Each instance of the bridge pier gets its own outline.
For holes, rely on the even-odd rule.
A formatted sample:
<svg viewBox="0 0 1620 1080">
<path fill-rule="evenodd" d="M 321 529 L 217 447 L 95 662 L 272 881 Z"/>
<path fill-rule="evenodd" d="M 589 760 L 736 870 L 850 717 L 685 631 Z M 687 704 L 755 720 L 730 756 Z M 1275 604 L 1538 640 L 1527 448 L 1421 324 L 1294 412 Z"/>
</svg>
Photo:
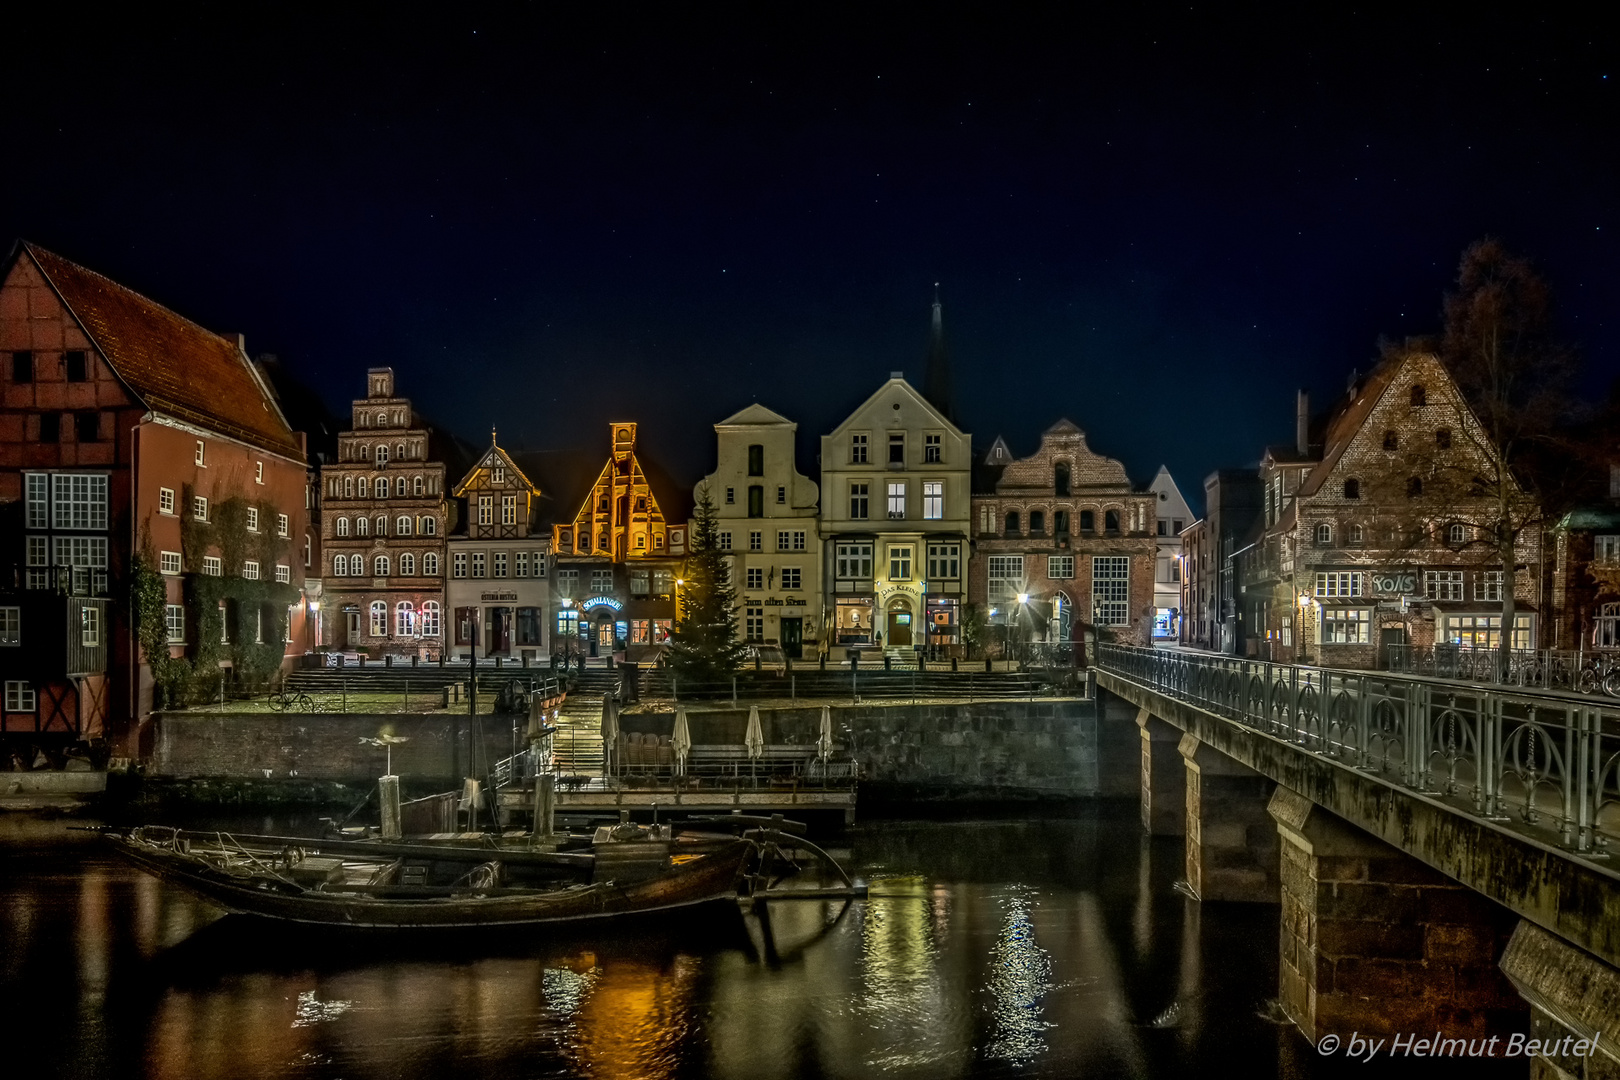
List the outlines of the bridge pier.
<svg viewBox="0 0 1620 1080">
<path fill-rule="evenodd" d="M 1333 815 L 1294 790 L 1278 786 L 1268 806 L 1280 836 L 1281 924 L 1280 1002 L 1285 1012 L 1313 1043 L 1328 1034 L 1397 1035 L 1441 1031 L 1448 1038 L 1478 1038 L 1523 1031 L 1524 1004 L 1496 963 L 1517 921 L 1510 912 L 1396 848 Z"/>
<path fill-rule="evenodd" d="M 1144 829 L 1151 835 L 1180 836 L 1186 832 L 1186 771 L 1178 749 L 1182 734 L 1181 730 L 1143 709 L 1138 710 L 1135 720 L 1141 735 L 1141 818 Z"/>
<path fill-rule="evenodd" d="M 1532 1009 L 1528 1038 L 1536 1040 L 1542 1052 L 1532 1057 L 1531 1080 L 1572 1080 L 1620 1075 L 1620 995 L 1620 970 L 1525 920 L 1516 928 L 1500 966 Z"/>
<path fill-rule="evenodd" d="M 1184 760 L 1186 863 L 1186 881 L 1198 900 L 1279 903 L 1279 832 L 1266 807 L 1277 784 L 1236 761 L 1188 733 L 1181 738 L 1177 749 Z"/>
</svg>

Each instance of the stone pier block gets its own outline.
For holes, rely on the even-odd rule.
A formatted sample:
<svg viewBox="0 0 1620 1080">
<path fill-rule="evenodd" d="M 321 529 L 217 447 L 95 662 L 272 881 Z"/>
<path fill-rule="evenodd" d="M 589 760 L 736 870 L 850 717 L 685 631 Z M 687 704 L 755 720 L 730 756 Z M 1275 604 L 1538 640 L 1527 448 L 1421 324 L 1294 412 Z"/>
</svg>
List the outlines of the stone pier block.
<svg viewBox="0 0 1620 1080">
<path fill-rule="evenodd" d="M 1239 764 L 1188 733 L 1177 746 L 1184 763 L 1186 856 L 1186 881 L 1196 896 L 1205 901 L 1279 903 L 1279 838 L 1276 825 L 1266 810 L 1275 782 Z"/>
<path fill-rule="evenodd" d="M 1620 1077 L 1620 970 L 1525 920 L 1519 924 L 1502 958 L 1501 968 L 1531 1007 L 1529 1037 L 1537 1040 L 1539 1053 L 1531 1059 L 1531 1080 L 1613 1080 Z"/>
<path fill-rule="evenodd" d="M 1144 829 L 1152 835 L 1183 835 L 1186 828 L 1186 787 L 1185 770 L 1177 748 L 1182 735 L 1179 729 L 1141 709 L 1135 718 L 1141 737 L 1141 817 Z"/>
<path fill-rule="evenodd" d="M 1287 1015 L 1314 1042 L 1327 1034 L 1389 1035 L 1441 1031 L 1449 1038 L 1481 1038 L 1524 1031 L 1525 1006 L 1497 965 L 1517 920 L 1510 912 L 1383 841 L 1318 807 L 1303 795 L 1279 785 L 1268 804 L 1280 838 L 1281 928 L 1280 1002 Z"/>
</svg>

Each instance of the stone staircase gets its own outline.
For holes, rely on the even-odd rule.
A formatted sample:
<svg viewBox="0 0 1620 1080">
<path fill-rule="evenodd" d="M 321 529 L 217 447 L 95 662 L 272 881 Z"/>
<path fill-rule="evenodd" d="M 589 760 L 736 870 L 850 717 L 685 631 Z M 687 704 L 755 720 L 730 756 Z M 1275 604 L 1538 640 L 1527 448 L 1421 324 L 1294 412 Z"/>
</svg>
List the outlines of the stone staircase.
<svg viewBox="0 0 1620 1080">
<path fill-rule="evenodd" d="M 553 756 L 557 771 L 565 775 L 600 776 L 603 771 L 603 742 L 600 729 L 604 694 L 581 689 L 570 692 L 561 709 L 558 720 L 558 731 L 553 740 Z"/>
</svg>

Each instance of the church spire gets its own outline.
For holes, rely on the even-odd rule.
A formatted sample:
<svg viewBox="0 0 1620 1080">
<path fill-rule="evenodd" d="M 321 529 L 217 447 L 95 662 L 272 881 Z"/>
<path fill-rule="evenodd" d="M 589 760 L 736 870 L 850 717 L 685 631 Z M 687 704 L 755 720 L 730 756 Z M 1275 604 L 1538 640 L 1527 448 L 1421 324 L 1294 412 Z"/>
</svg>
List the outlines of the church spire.
<svg viewBox="0 0 1620 1080">
<path fill-rule="evenodd" d="M 950 421 L 956 424 L 952 396 L 952 382 L 948 354 L 945 343 L 942 320 L 942 307 L 939 297 L 939 283 L 936 282 L 932 313 L 930 339 L 923 386 L 924 397 Z"/>
</svg>

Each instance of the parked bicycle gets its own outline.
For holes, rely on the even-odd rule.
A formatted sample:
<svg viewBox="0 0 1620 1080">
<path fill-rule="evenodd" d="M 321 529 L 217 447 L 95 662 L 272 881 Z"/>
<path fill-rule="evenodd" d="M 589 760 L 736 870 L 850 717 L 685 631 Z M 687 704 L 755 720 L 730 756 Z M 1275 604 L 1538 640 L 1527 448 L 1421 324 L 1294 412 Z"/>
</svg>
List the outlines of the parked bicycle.
<svg viewBox="0 0 1620 1080">
<path fill-rule="evenodd" d="M 1620 658 L 1599 655 L 1586 658 L 1576 678 L 1575 686 L 1581 693 L 1592 694 L 1600 691 L 1609 696 L 1620 697 Z"/>
<path fill-rule="evenodd" d="M 283 711 L 290 710 L 310 712 L 314 710 L 314 702 L 307 693 L 283 689 L 269 693 L 268 700 L 271 709 L 275 711 Z"/>
</svg>

